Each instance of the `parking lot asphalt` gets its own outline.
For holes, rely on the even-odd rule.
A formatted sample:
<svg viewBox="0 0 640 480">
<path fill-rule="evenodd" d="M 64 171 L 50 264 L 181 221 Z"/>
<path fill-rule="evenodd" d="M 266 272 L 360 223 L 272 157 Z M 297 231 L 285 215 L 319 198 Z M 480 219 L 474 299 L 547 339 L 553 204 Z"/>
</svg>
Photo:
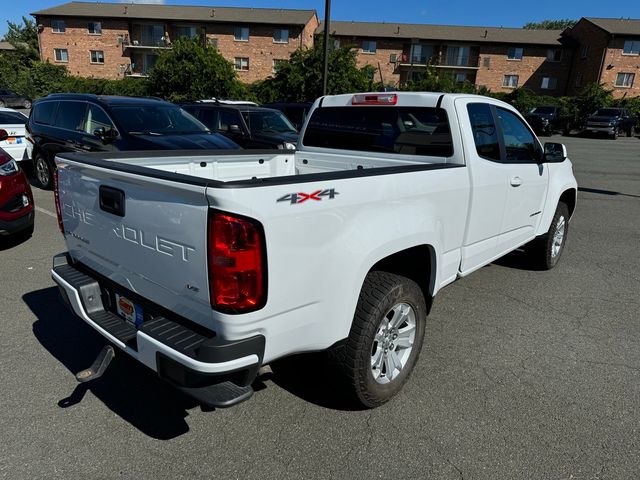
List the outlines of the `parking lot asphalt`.
<svg viewBox="0 0 640 480">
<path fill-rule="evenodd" d="M 206 410 L 155 377 L 154 373 L 119 353 L 104 377 L 80 387 L 73 375 L 89 365 L 104 343 L 98 334 L 66 310 L 49 275 L 51 257 L 65 248 L 56 224 L 53 193 L 34 189 L 37 208 L 35 235 L 25 243 L 0 245 L 0 392 L 0 476 L 4 478 L 126 479 L 193 478 L 254 479 L 312 478 L 485 479 L 628 479 L 640 477 L 640 298 L 640 138 L 611 140 L 553 137 L 567 145 L 581 190 L 563 258 L 552 272 L 531 271 L 518 251 L 445 288 L 437 297 L 427 323 L 425 344 L 415 372 L 397 398 L 373 411 L 349 411 L 332 401 L 332 378 L 311 355 L 273 364 L 273 372 L 262 376 L 252 399 L 229 410 Z"/>
</svg>

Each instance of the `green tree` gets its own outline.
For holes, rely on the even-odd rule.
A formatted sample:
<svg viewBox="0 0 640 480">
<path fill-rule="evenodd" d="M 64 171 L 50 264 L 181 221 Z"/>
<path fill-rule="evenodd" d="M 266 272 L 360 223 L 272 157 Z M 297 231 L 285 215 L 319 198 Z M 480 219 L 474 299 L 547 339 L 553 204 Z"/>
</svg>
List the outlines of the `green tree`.
<svg viewBox="0 0 640 480">
<path fill-rule="evenodd" d="M 3 39 L 11 44 L 16 48 L 19 61 L 25 63 L 30 64 L 35 61 L 39 61 L 39 50 L 37 26 L 35 22 L 23 16 L 22 19 L 22 24 L 14 23 L 7 20 L 8 30 Z"/>
<path fill-rule="evenodd" d="M 323 78 L 323 57 L 322 38 L 319 38 L 313 47 L 306 49 L 301 49 L 292 53 L 288 62 L 284 62 L 278 65 L 274 76 L 253 84 L 251 90 L 261 102 L 265 103 L 275 101 L 300 102 L 312 101 L 322 94 Z M 356 62 L 357 52 L 348 46 L 329 50 L 327 94 L 338 94 L 372 90 L 375 86 L 373 79 L 376 69 L 368 65 L 359 69 Z"/>
<path fill-rule="evenodd" d="M 213 47 L 204 43 L 201 39 L 180 39 L 172 44 L 172 49 L 163 52 L 150 72 L 148 80 L 149 93 L 156 95 L 171 101 L 184 101 L 215 97 L 227 98 L 237 96 L 242 89 L 232 65 Z"/>
<path fill-rule="evenodd" d="M 563 30 L 567 28 L 571 27 L 577 23 L 577 20 L 567 19 L 563 19 L 551 20 L 547 19 L 539 22 L 532 22 L 526 23 L 523 27 L 524 29 L 537 30 Z"/>
</svg>

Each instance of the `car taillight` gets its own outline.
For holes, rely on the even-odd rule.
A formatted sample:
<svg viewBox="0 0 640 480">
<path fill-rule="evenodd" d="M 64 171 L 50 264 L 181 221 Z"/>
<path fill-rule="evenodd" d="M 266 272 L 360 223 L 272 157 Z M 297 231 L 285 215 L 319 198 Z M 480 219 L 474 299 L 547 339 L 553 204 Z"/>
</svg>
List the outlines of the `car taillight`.
<svg viewBox="0 0 640 480">
<path fill-rule="evenodd" d="M 382 93 L 384 94 L 357 94 L 352 97 L 352 105 L 396 105 L 398 98 L 397 94 Z"/>
<path fill-rule="evenodd" d="M 213 212 L 209 215 L 208 226 L 208 267 L 210 298 L 211 305 L 214 309 L 230 313 L 242 313 L 259 309 L 263 306 L 266 300 L 266 282 L 264 237 L 262 227 L 257 221 L 217 212 Z"/>
<path fill-rule="evenodd" d="M 63 224 L 61 208 L 59 195 L 58 176 L 58 169 L 56 168 L 53 173 L 54 181 L 54 192 L 55 206 L 58 224 L 60 232 L 64 235 L 64 228 Z"/>
</svg>

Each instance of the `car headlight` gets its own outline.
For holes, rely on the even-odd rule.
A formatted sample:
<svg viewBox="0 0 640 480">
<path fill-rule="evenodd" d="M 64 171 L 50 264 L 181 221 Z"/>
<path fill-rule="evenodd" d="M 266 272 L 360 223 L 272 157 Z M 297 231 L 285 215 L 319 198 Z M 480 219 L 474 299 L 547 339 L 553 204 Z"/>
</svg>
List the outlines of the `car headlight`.
<svg viewBox="0 0 640 480">
<path fill-rule="evenodd" d="M 0 176 L 8 176 L 16 173 L 19 171 L 19 167 L 17 163 L 14 159 L 10 159 L 9 161 L 0 165 Z"/>
<path fill-rule="evenodd" d="M 277 147 L 280 149 L 284 149 L 295 150 L 296 148 L 296 144 L 289 142 L 284 142 Z"/>
</svg>

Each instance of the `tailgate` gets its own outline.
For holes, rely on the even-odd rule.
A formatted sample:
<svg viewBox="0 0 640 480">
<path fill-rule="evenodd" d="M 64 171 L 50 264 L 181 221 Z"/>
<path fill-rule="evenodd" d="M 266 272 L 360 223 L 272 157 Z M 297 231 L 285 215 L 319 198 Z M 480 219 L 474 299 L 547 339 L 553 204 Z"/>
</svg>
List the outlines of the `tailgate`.
<svg viewBox="0 0 640 480">
<path fill-rule="evenodd" d="M 212 313 L 209 300 L 207 269 L 207 218 L 209 207 L 205 193 L 206 187 L 122 172 L 56 157 L 58 168 L 58 190 L 67 246 L 72 258 L 123 287 L 147 299 L 208 328 L 212 328 Z"/>
</svg>

